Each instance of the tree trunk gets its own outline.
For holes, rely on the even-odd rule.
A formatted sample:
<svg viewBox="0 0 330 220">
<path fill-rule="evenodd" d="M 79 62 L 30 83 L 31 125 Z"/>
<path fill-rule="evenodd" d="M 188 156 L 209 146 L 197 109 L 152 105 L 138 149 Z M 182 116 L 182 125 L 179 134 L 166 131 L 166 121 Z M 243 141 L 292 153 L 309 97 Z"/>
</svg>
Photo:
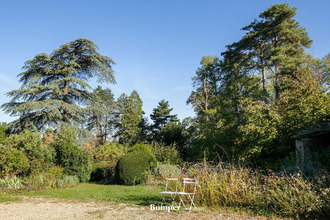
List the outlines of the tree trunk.
<svg viewBox="0 0 330 220">
<path fill-rule="evenodd" d="M 268 93 L 266 87 L 266 69 L 263 58 L 261 57 L 262 73 L 262 81 L 263 93 L 264 103 L 267 104 L 268 104 Z"/>
<path fill-rule="evenodd" d="M 64 101 L 67 102 L 68 102 L 69 88 L 69 83 L 70 82 L 66 81 L 64 87 L 64 92 L 63 90 L 64 94 Z M 68 78 L 69 73 L 66 73 L 64 78 Z"/>
<path fill-rule="evenodd" d="M 280 97 L 279 84 L 280 84 L 279 79 L 279 75 L 280 73 L 279 68 L 278 61 L 275 61 L 275 97 L 276 101 L 278 101 Z M 276 35 L 274 38 L 274 48 L 277 48 L 277 42 L 278 38 Z"/>
<path fill-rule="evenodd" d="M 279 87 L 279 83 L 280 85 L 279 78 L 279 69 L 278 65 L 275 65 L 275 99 L 278 100 L 280 99 L 280 95 L 279 92 L 280 94 Z"/>
<path fill-rule="evenodd" d="M 208 113 L 207 114 L 208 106 L 208 94 L 206 86 L 206 78 L 204 78 L 203 87 L 204 98 L 205 102 L 204 105 L 204 109 L 206 113 L 206 121 L 209 121 L 209 116 L 207 115 Z"/>
</svg>

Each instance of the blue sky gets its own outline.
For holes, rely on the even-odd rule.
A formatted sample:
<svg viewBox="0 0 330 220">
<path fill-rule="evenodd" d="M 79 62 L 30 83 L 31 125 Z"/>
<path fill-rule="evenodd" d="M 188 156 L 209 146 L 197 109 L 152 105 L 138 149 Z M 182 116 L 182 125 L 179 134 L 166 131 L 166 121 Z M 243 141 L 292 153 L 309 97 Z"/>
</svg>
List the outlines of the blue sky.
<svg viewBox="0 0 330 220">
<path fill-rule="evenodd" d="M 117 99 L 121 93 L 130 94 L 132 90 L 136 89 L 144 103 L 143 108 L 148 117 L 161 99 L 167 100 L 180 119 L 194 115 L 191 106 L 186 105 L 186 101 L 192 90 L 191 81 L 202 57 L 208 55 L 218 55 L 225 50 L 225 46 L 239 40 L 245 33 L 239 29 L 249 24 L 263 11 L 274 4 L 288 2 L 290 6 L 297 8 L 296 20 L 305 28 L 313 41 L 312 47 L 309 51 L 313 56 L 321 58 L 330 52 L 330 1 L 324 0 L 294 0 L 290 1 L 250 0 L 215 1 L 173 0 L 162 1 L 152 0 L 129 1 L 121 0 L 114 1 L 108 0 L 80 1 L 66 0 L 46 1 L 48 0 L 12 1 L 0 0 L 0 105 L 11 100 L 4 94 L 20 87 L 17 76 L 21 71 L 24 62 L 43 52 L 50 53 L 61 45 L 69 42 L 78 38 L 88 38 L 94 41 L 100 48 L 99 52 L 112 58 L 117 63 L 114 67 L 117 85 L 103 84 L 102 87 L 109 87 L 114 93 Z M 0 111 L 0 122 L 9 122 L 14 119 Z M 92 86 L 96 86 L 95 82 L 90 82 Z"/>
</svg>

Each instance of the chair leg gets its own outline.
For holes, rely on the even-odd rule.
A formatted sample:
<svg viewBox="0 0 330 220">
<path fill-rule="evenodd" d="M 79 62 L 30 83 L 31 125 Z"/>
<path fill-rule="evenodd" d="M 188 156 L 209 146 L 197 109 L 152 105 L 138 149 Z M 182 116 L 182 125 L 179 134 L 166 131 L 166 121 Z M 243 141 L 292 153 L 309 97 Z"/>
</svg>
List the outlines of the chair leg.
<svg viewBox="0 0 330 220">
<path fill-rule="evenodd" d="M 161 205 L 163 205 L 164 202 L 165 204 L 165 196 L 162 197 Z"/>
<path fill-rule="evenodd" d="M 193 201 L 193 200 L 189 194 L 190 204 L 189 213 L 191 210 L 193 206 L 195 210 L 196 208 L 196 207 Z"/>
<path fill-rule="evenodd" d="M 186 210 L 186 206 L 182 198 L 182 196 L 178 196 L 180 197 L 180 201 L 179 208 L 180 210 L 181 204 L 181 202 Z"/>
<path fill-rule="evenodd" d="M 175 203 L 176 195 L 175 193 L 172 199 L 172 206 L 177 205 L 176 201 Z"/>
</svg>

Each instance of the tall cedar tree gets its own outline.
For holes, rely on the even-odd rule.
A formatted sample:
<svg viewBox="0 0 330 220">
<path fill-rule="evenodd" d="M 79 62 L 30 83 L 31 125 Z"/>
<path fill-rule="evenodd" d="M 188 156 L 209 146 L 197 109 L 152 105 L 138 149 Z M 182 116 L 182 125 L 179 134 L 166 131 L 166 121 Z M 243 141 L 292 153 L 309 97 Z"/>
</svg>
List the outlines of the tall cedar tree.
<svg viewBox="0 0 330 220">
<path fill-rule="evenodd" d="M 39 129 L 48 126 L 56 126 L 67 123 L 74 124 L 85 119 L 80 115 L 83 111 L 82 106 L 88 104 L 92 97 L 88 91 L 91 88 L 86 81 L 92 78 L 97 78 L 98 82 L 115 83 L 114 72 L 112 68 L 114 61 L 108 57 L 102 55 L 97 52 L 98 47 L 92 40 L 81 38 L 61 46 L 50 54 L 42 53 L 37 55 L 31 60 L 27 61 L 23 67 L 24 71 L 18 75 L 19 81 L 23 84 L 19 89 L 8 92 L 7 95 L 12 98 L 10 102 L 3 104 L 2 107 L 6 113 L 19 118 L 11 123 L 12 132 L 19 132 L 26 128 L 30 128 L 34 126 Z"/>
</svg>

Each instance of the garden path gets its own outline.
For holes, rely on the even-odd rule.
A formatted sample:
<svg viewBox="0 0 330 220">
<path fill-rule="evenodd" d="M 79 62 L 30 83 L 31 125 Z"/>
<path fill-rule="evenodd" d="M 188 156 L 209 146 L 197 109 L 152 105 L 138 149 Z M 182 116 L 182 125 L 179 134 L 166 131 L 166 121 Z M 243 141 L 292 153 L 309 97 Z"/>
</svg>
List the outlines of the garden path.
<svg viewBox="0 0 330 220">
<path fill-rule="evenodd" d="M 214 219 L 267 219 L 264 217 L 254 217 L 211 211 L 201 211 L 201 210 L 190 213 L 186 211 L 173 211 L 169 213 L 166 211 L 151 211 L 149 207 L 132 206 L 125 204 L 119 204 L 108 202 L 103 202 L 87 201 L 83 202 L 75 200 L 70 200 L 36 197 L 21 197 L 21 201 L 15 202 L 0 203 L 0 219 L 4 219 L 8 220 L 13 219 L 17 220 L 18 219 L 22 220 L 27 219 L 40 220 L 48 219 L 46 220 L 61 219 L 116 219 L 132 219 L 136 220 L 141 219 L 197 219 L 205 219 L 209 220 Z"/>
</svg>

